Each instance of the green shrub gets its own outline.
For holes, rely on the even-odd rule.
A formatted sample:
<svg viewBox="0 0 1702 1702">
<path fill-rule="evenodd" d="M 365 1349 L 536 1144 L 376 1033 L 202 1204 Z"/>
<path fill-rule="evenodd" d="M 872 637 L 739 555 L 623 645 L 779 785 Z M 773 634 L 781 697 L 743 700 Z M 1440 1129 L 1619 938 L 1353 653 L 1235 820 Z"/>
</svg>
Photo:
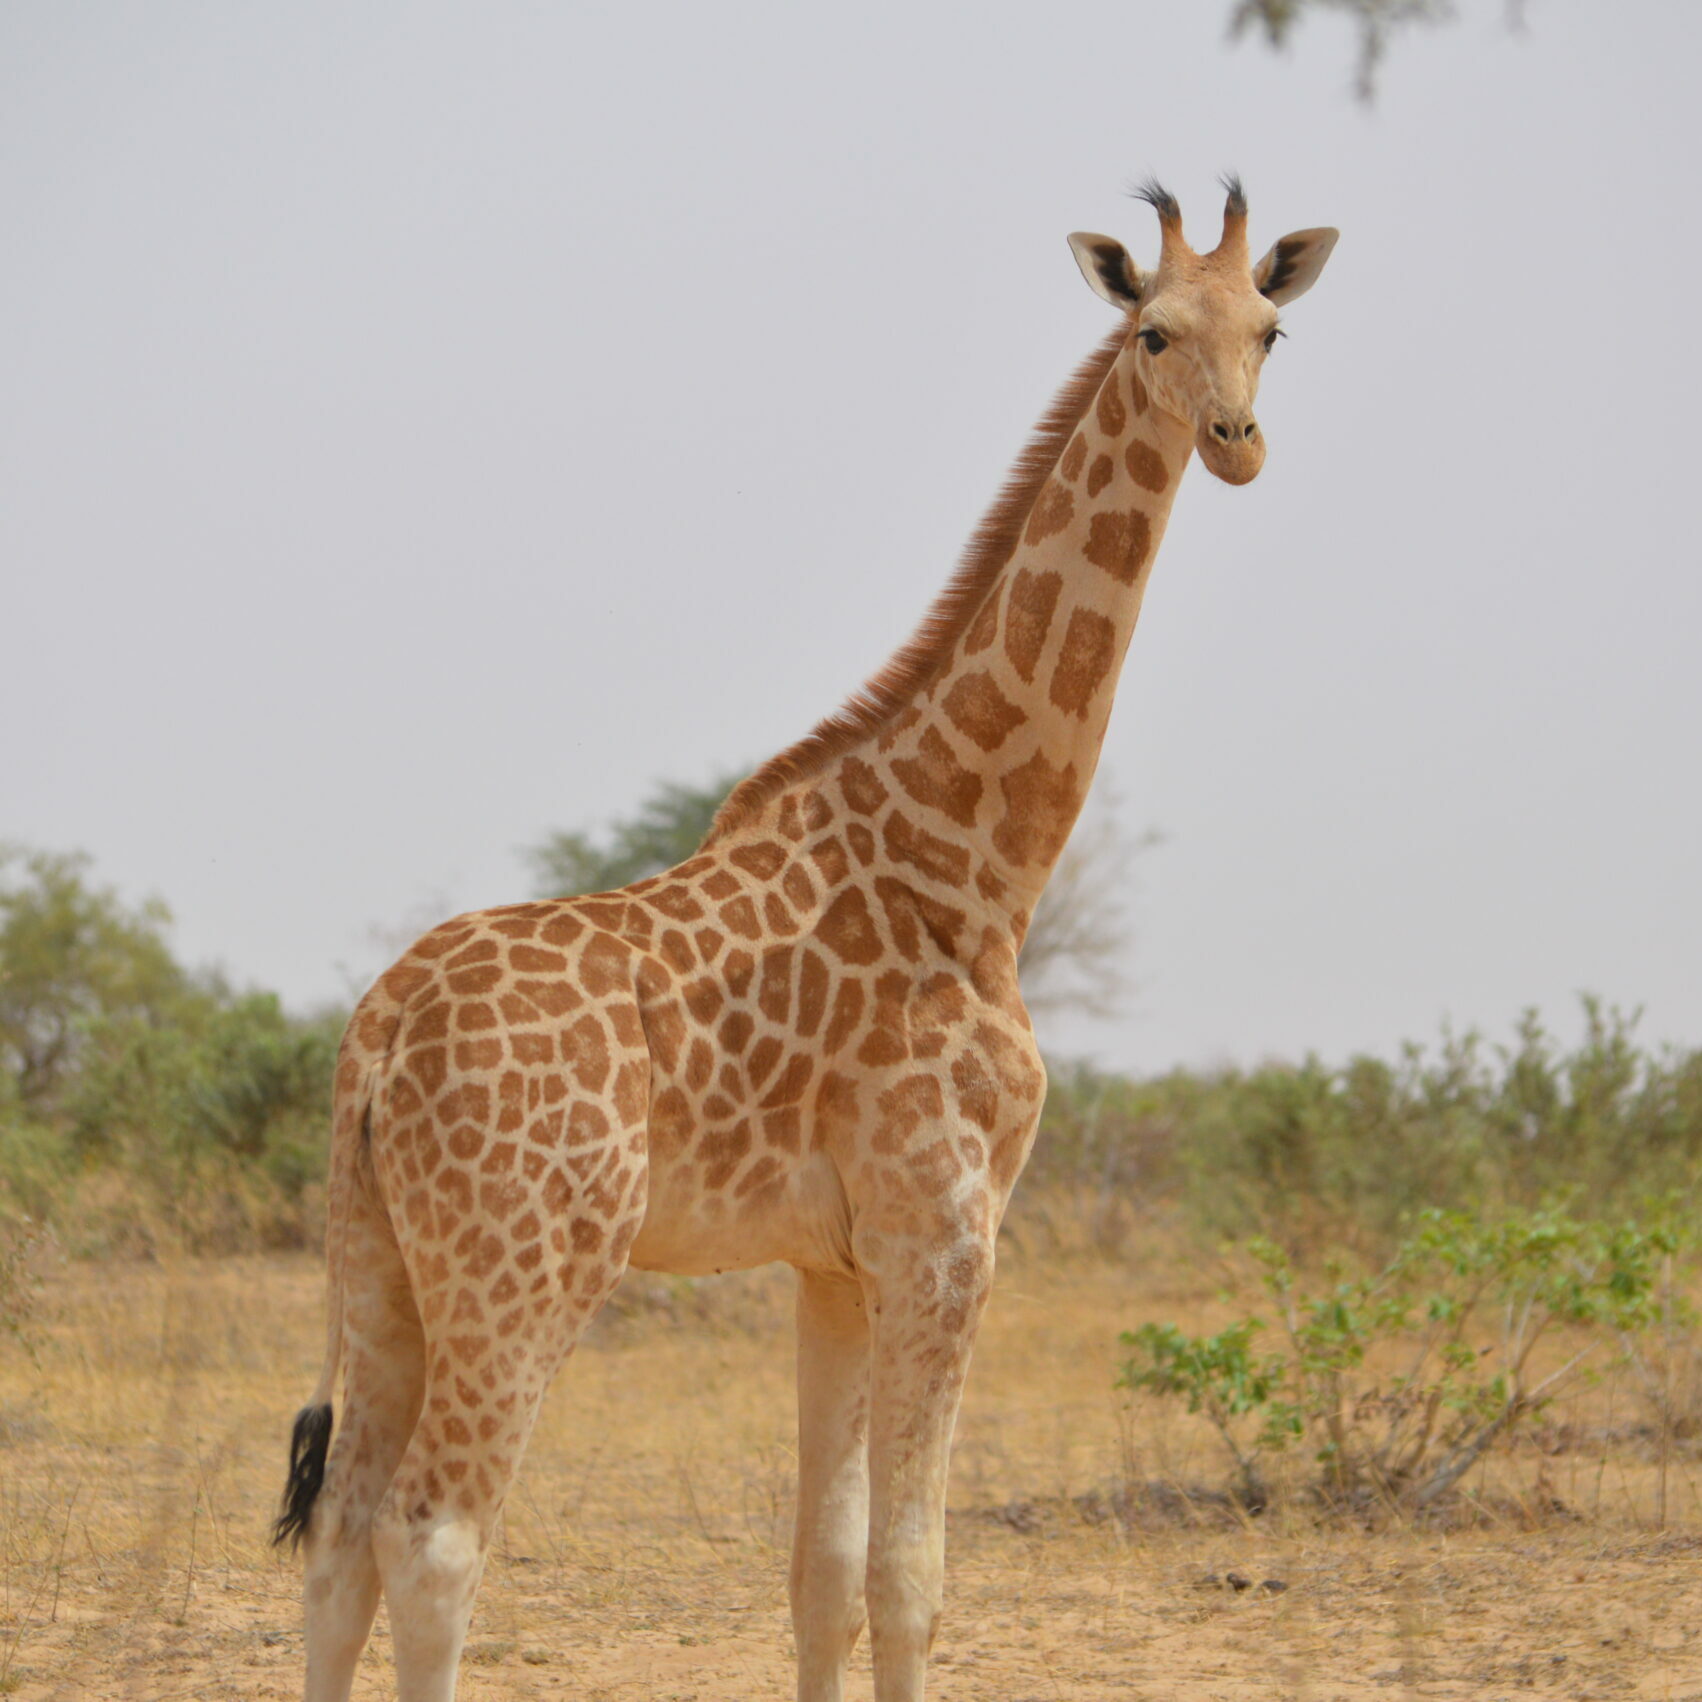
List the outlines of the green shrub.
<svg viewBox="0 0 1702 1702">
<path fill-rule="evenodd" d="M 1420 1511 L 1451 1490 L 1484 1453 L 1559 1395 L 1588 1359 L 1622 1348 L 1672 1311 L 1669 1261 L 1682 1245 L 1677 1208 L 1669 1205 L 1637 1221 L 1585 1222 L 1550 1208 L 1486 1218 L 1439 1211 L 1424 1212 L 1381 1270 L 1354 1277 L 1332 1260 L 1317 1281 L 1308 1280 L 1277 1245 L 1259 1240 L 1249 1248 L 1261 1273 L 1264 1308 L 1209 1336 L 1190 1336 L 1171 1324 L 1150 1323 L 1120 1338 L 1128 1352 L 1118 1386 L 1178 1399 L 1210 1422 L 1233 1461 L 1239 1494 L 1253 1508 L 1268 1499 L 1267 1461 L 1293 1447 L 1308 1452 L 1317 1469 L 1313 1487 L 1335 1505 L 1373 1502 Z M 1571 1331 L 1557 1366 L 1539 1365 L 1536 1349 L 1564 1329 Z M 1276 1342 L 1269 1352 L 1254 1351 L 1260 1338 Z"/>
<path fill-rule="evenodd" d="M 144 1186 L 155 1229 L 176 1227 L 191 1243 L 211 1250 L 253 1239 L 290 1244 L 309 1235 L 303 1204 L 323 1179 L 328 1151 L 330 1085 L 341 1023 L 335 1014 L 307 1020 L 290 1017 L 273 994 L 253 993 L 208 1008 L 195 1023 L 163 1028 L 132 1020 L 97 1025 L 89 1032 L 84 1065 L 65 1097 L 65 1144 L 81 1173 L 116 1168 Z"/>
<path fill-rule="evenodd" d="M 1394 1062 L 1361 1055 L 1338 1067 L 1317 1060 L 1130 1083 L 1067 1070 L 1054 1078 L 1030 1173 L 1036 1181 L 1090 1179 L 1143 1203 L 1179 1207 L 1195 1231 L 1212 1238 L 1266 1235 L 1293 1250 L 1333 1243 L 1373 1258 L 1389 1249 L 1415 1214 L 1425 1209 L 1533 1208 L 1547 1199 L 1582 1197 L 1596 1210 L 1630 1207 L 1653 1194 L 1702 1194 L 1702 1051 L 1651 1053 L 1635 1045 L 1635 1018 L 1586 999 L 1584 1037 L 1567 1051 L 1527 1012 L 1510 1046 L 1493 1048 L 1477 1033 L 1447 1034 L 1432 1052 L 1409 1043 Z"/>
</svg>

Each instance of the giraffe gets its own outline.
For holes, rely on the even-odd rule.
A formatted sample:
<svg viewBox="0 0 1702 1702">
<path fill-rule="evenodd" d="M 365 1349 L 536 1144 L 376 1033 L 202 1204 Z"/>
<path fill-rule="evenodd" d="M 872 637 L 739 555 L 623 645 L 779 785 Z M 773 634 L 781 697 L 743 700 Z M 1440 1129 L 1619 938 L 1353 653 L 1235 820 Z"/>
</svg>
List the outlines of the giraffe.
<svg viewBox="0 0 1702 1702">
<path fill-rule="evenodd" d="M 455 917 L 425 935 L 365 995 L 351 1019 L 336 1066 L 328 1215 L 328 1345 L 319 1384 L 295 1423 L 278 1542 L 304 1543 L 308 1702 L 345 1700 L 382 1591 L 388 1601 L 400 1702 L 448 1702 L 489 1539 L 546 1387 L 627 1267 L 700 1275 L 782 1261 L 796 1268 L 800 1470 L 790 1589 L 801 1702 L 841 1702 L 848 1653 L 868 1624 L 877 1702 L 919 1702 L 942 1603 L 947 1455 L 1005 1206 L 1034 1139 L 1046 1077 L 1018 987 L 1017 954 L 1032 912 L 1086 795 L 1154 555 L 1190 454 L 1231 485 L 1256 477 L 1266 452 L 1252 406 L 1281 306 L 1311 287 L 1337 239 L 1334 229 L 1297 231 L 1251 262 L 1242 189 L 1230 178 L 1219 245 L 1202 255 L 1187 245 L 1176 200 L 1154 181 L 1137 191 L 1160 218 L 1160 262 L 1146 272 L 1114 238 L 1080 232 L 1069 240 L 1087 282 L 1118 314 L 1114 330 L 1061 391 L 918 632 L 847 705 L 733 791 L 696 856 L 617 892 L 506 906 Z M 341 1367 L 343 1408 L 332 1440 L 332 1402 Z"/>
</svg>

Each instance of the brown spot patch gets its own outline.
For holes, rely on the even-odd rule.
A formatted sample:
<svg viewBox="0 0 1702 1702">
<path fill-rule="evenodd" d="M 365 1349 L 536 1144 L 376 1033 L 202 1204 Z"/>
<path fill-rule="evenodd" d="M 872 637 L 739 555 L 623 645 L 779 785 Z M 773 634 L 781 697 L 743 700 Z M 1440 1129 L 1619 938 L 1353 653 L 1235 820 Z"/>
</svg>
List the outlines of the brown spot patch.
<svg viewBox="0 0 1702 1702">
<path fill-rule="evenodd" d="M 503 1044 L 500 1038 L 488 1037 L 473 1041 L 462 1041 L 457 1044 L 455 1050 L 455 1065 L 458 1070 L 468 1071 L 490 1069 L 500 1065 L 503 1059 Z"/>
<path fill-rule="evenodd" d="M 1060 462 L 1058 472 L 1065 481 L 1073 483 L 1079 475 L 1087 455 L 1087 442 L 1084 434 L 1078 431 L 1071 441 Z"/>
<path fill-rule="evenodd" d="M 1110 438 L 1114 439 L 1121 435 L 1127 423 L 1127 411 L 1118 390 L 1114 371 L 1101 386 L 1096 406 L 1096 417 L 1101 430 Z"/>
<path fill-rule="evenodd" d="M 433 1045 L 416 1049 L 407 1055 L 406 1065 L 425 1096 L 430 1098 L 436 1095 L 447 1077 L 448 1063 L 446 1048 L 442 1045 Z"/>
<path fill-rule="evenodd" d="M 894 759 L 891 770 L 906 792 L 918 803 L 937 810 L 962 826 L 972 826 L 983 788 L 981 776 L 964 767 L 939 730 L 931 726 L 923 731 L 915 758 Z"/>
<path fill-rule="evenodd" d="M 1153 446 L 1137 438 L 1131 442 L 1125 453 L 1125 464 L 1132 479 L 1146 490 L 1156 493 L 1164 490 L 1169 482 L 1169 475 L 1162 457 Z"/>
<path fill-rule="evenodd" d="M 1111 458 L 1108 454 L 1102 454 L 1096 457 L 1088 476 L 1087 489 L 1090 498 L 1096 497 L 1111 480 L 1114 470 Z"/>
<path fill-rule="evenodd" d="M 677 1066 L 680 1050 L 685 1041 L 686 1029 L 684 1019 L 678 1007 L 672 1003 L 655 1007 L 646 1012 L 645 1026 L 651 1050 L 657 1062 L 665 1072 L 671 1073 Z"/>
<path fill-rule="evenodd" d="M 1125 584 L 1132 584 L 1146 561 L 1150 550 L 1151 532 L 1149 517 L 1140 510 L 1100 512 L 1092 517 L 1088 540 L 1083 550 L 1085 558 Z"/>
<path fill-rule="evenodd" d="M 698 960 L 689 938 L 681 929 L 669 928 L 662 933 L 657 949 L 663 960 L 673 969 L 682 973 L 688 973 L 696 967 Z"/>
<path fill-rule="evenodd" d="M 684 1082 L 692 1092 L 701 1093 L 708 1085 L 714 1072 L 714 1052 L 706 1039 L 699 1037 L 692 1040 L 688 1053 L 684 1071 Z"/>
<path fill-rule="evenodd" d="M 704 976 L 688 984 L 683 990 L 683 998 L 693 1018 L 704 1027 L 710 1025 L 719 1014 L 725 999 L 721 985 L 712 976 Z"/>
<path fill-rule="evenodd" d="M 681 922 L 692 922 L 700 920 L 704 914 L 702 905 L 689 887 L 677 882 L 657 890 L 649 895 L 649 903 L 670 919 Z"/>
<path fill-rule="evenodd" d="M 808 872 L 800 862 L 794 862 L 787 868 L 781 884 L 782 891 L 790 904 L 800 911 L 807 910 L 815 904 L 817 894 Z"/>
<path fill-rule="evenodd" d="M 611 1062 L 603 1026 L 591 1015 L 581 1016 L 561 1037 L 561 1060 L 571 1068 L 580 1086 L 587 1091 L 600 1092 L 608 1077 Z"/>
<path fill-rule="evenodd" d="M 816 864 L 822 879 L 830 889 L 842 884 L 849 874 L 849 864 L 843 843 L 836 837 L 830 837 L 819 842 L 810 848 L 809 855 Z"/>
<path fill-rule="evenodd" d="M 411 966 L 403 964 L 392 969 L 383 976 L 382 983 L 385 991 L 398 1002 L 404 1002 L 431 979 L 433 971 L 423 966 Z"/>
<path fill-rule="evenodd" d="M 528 944 L 517 944 L 510 949 L 509 962 L 516 972 L 524 974 L 551 974 L 563 972 L 567 966 L 566 957 L 560 952 L 542 949 Z"/>
<path fill-rule="evenodd" d="M 613 1100 L 617 1114 L 626 1125 L 633 1125 L 643 1117 L 648 1097 L 649 1075 L 648 1063 L 630 1059 L 617 1070 L 613 1090 Z"/>
<path fill-rule="evenodd" d="M 741 896 L 721 906 L 719 913 L 722 924 L 732 933 L 747 939 L 757 939 L 761 930 L 756 906 L 748 896 Z"/>
<path fill-rule="evenodd" d="M 1114 664 L 1117 632 L 1109 617 L 1078 607 L 1071 613 L 1049 689 L 1050 702 L 1064 712 L 1083 719 Z"/>
<path fill-rule="evenodd" d="M 982 670 L 960 676 L 953 684 L 943 703 L 944 712 L 958 730 L 985 751 L 995 750 L 1025 718 L 1024 713 L 1006 698 L 989 672 Z"/>
<path fill-rule="evenodd" d="M 858 887 L 842 890 L 817 923 L 816 936 L 820 943 L 846 963 L 864 965 L 874 963 L 881 954 L 881 942 L 864 894 Z"/>
<path fill-rule="evenodd" d="M 980 1057 L 974 1053 L 966 1053 L 953 1063 L 951 1073 L 959 1108 L 964 1116 L 989 1133 L 994 1129 L 998 1105 L 998 1085 Z"/>
<path fill-rule="evenodd" d="M 741 1120 L 730 1129 L 711 1132 L 701 1142 L 697 1152 L 705 1164 L 704 1185 L 713 1191 L 724 1188 L 750 1150 L 751 1134 L 748 1121 Z"/>
<path fill-rule="evenodd" d="M 1039 750 L 1029 761 L 1012 770 L 1000 781 L 1007 811 L 992 833 L 996 849 L 1014 865 L 1053 862 L 1062 850 L 1079 809 L 1080 793 L 1074 763 L 1055 768 Z"/>
<path fill-rule="evenodd" d="M 546 1065 L 554 1062 L 556 1049 L 553 1037 L 546 1033 L 516 1031 L 509 1034 L 509 1047 L 516 1062 L 528 1066 Z"/>
<path fill-rule="evenodd" d="M 731 950 L 722 969 L 728 992 L 735 998 L 743 998 L 748 990 L 755 970 L 755 960 L 749 952 L 742 949 Z"/>
<path fill-rule="evenodd" d="M 1066 485 L 1052 479 L 1043 489 L 1030 514 L 1024 536 L 1025 543 L 1030 546 L 1037 545 L 1045 539 L 1063 531 L 1069 524 L 1074 512 L 1074 499 Z"/>
<path fill-rule="evenodd" d="M 963 912 L 928 897 L 905 883 L 882 875 L 875 880 L 876 892 L 885 914 L 894 944 L 903 956 L 914 963 L 920 956 L 922 938 L 926 936 L 948 955 L 955 953 L 958 933 L 966 919 Z"/>
<path fill-rule="evenodd" d="M 874 834 L 867 825 L 858 820 L 847 824 L 846 835 L 851 849 L 861 865 L 867 867 L 873 860 L 875 852 L 875 841 Z"/>
<path fill-rule="evenodd" d="M 576 1147 L 600 1141 L 607 1137 L 610 1125 L 608 1117 L 599 1107 L 578 1100 L 573 1106 L 566 1122 L 567 1143 Z M 533 1131 L 528 1130 L 529 1137 L 535 1138 Z"/>
<path fill-rule="evenodd" d="M 889 793 L 872 767 L 858 758 L 848 756 L 842 762 L 840 775 L 841 789 L 850 807 L 859 813 L 872 815 L 886 802 Z"/>
<path fill-rule="evenodd" d="M 855 979 L 845 979 L 840 985 L 834 997 L 832 1014 L 823 1038 L 823 1050 L 830 1055 L 838 1051 L 851 1037 L 861 1017 L 865 1003 L 865 994 L 861 982 Z"/>
<path fill-rule="evenodd" d="M 761 880 L 771 880 L 785 865 L 788 855 L 784 847 L 771 840 L 735 848 L 729 854 L 729 861 Z"/>
<path fill-rule="evenodd" d="M 588 942 L 580 958 L 579 975 L 584 991 L 594 997 L 619 990 L 627 983 L 629 949 L 621 940 L 605 935 L 598 935 Z"/>
<path fill-rule="evenodd" d="M 559 1017 L 579 1007 L 583 1002 L 583 997 L 577 989 L 563 981 L 524 981 L 516 984 L 515 990 L 531 1001 L 546 1015 Z"/>
<path fill-rule="evenodd" d="M 784 1049 L 780 1041 L 772 1036 L 763 1036 L 753 1047 L 747 1063 L 747 1075 L 753 1089 L 761 1086 L 779 1062 Z"/>
<path fill-rule="evenodd" d="M 769 949 L 762 954 L 757 1003 L 762 1014 L 778 1025 L 785 1023 L 790 1014 L 792 946 L 777 946 Z"/>
<path fill-rule="evenodd" d="M 911 1050 L 906 1006 L 910 977 L 900 969 L 882 973 L 875 983 L 875 998 L 870 1027 L 855 1054 L 861 1063 L 878 1067 L 897 1063 L 909 1058 Z"/>
<path fill-rule="evenodd" d="M 876 1152 L 890 1155 L 901 1150 L 925 1123 L 943 1116 L 944 1102 L 940 1084 L 932 1075 L 917 1073 L 907 1077 L 877 1097 L 877 1121 L 871 1144 Z"/>
<path fill-rule="evenodd" d="M 1131 395 L 1134 411 L 1137 416 L 1144 415 L 1150 406 L 1150 397 L 1139 372 L 1131 374 Z"/>
<path fill-rule="evenodd" d="M 813 1074 L 814 1062 L 809 1053 L 799 1052 L 792 1055 L 768 1092 L 760 1102 L 761 1108 L 769 1110 L 795 1104 L 801 1100 Z"/>
<path fill-rule="evenodd" d="M 901 811 L 894 810 L 883 826 L 883 837 L 886 853 L 893 863 L 910 863 L 931 879 L 947 885 L 960 886 L 968 880 L 971 858 L 969 850 L 933 834 L 911 822 Z"/>
<path fill-rule="evenodd" d="M 830 982 L 830 973 L 826 964 L 819 954 L 806 948 L 800 953 L 797 1015 L 794 1027 L 799 1037 L 808 1038 L 815 1034 L 825 1013 Z"/>
<path fill-rule="evenodd" d="M 1036 573 L 1020 568 L 1011 583 L 1004 639 L 1006 653 L 1022 680 L 1030 684 L 1055 611 L 1062 584 L 1062 576 L 1054 571 Z"/>
<path fill-rule="evenodd" d="M 473 933 L 470 925 L 454 921 L 440 926 L 421 938 L 411 949 L 410 955 L 432 960 L 440 958 L 466 941 Z"/>
<path fill-rule="evenodd" d="M 524 1025 L 542 1021 L 544 1011 L 532 1001 L 515 991 L 507 991 L 500 995 L 498 1004 L 503 1020 L 510 1025 Z"/>
<path fill-rule="evenodd" d="M 997 634 L 998 618 L 998 601 L 995 593 L 987 597 L 965 633 L 963 647 L 966 655 L 974 655 L 990 646 Z"/>
<path fill-rule="evenodd" d="M 658 1158 L 672 1158 L 683 1152 L 689 1143 L 693 1130 L 693 1119 L 689 1099 L 678 1086 L 670 1086 L 657 1096 L 652 1108 L 649 1123 L 650 1146 Z"/>
</svg>

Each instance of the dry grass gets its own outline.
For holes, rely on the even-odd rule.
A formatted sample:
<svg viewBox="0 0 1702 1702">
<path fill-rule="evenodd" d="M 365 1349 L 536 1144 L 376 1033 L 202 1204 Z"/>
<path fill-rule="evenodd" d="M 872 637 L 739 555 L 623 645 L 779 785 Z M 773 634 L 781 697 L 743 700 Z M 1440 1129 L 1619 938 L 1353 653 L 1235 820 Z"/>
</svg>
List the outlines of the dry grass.
<svg viewBox="0 0 1702 1702">
<path fill-rule="evenodd" d="M 1553 1414 L 1544 1445 L 1509 1453 L 1475 1481 L 1476 1516 L 1453 1529 L 1318 1527 L 1295 1505 L 1249 1523 L 1192 1491 L 1223 1477 L 1211 1437 L 1185 1416 L 1113 1395 L 1117 1331 L 1150 1316 L 1195 1327 L 1214 1318 L 1213 1275 L 1169 1245 L 1130 1264 L 1016 1253 L 1006 1261 L 983 1335 L 955 1452 L 948 1606 L 931 1693 L 943 1699 L 1497 1697 L 1536 1691 L 1566 1697 L 1702 1698 L 1702 1465 L 1689 1442 L 1657 1447 L 1629 1376 L 1609 1377 Z M 35 1363 L 0 1343 L 0 1685 L 21 1698 L 285 1698 L 299 1693 L 301 1645 L 296 1569 L 264 1546 L 290 1418 L 313 1382 L 320 1345 L 320 1271 L 311 1259 L 69 1267 L 54 1276 Z M 553 1390 L 486 1577 L 463 1679 L 462 1696 L 722 1701 L 791 1694 L 785 1567 L 793 1467 L 789 1277 L 775 1271 L 704 1286 L 637 1278 Z M 363 1699 L 393 1694 L 382 1619 L 356 1688 Z M 1118 1486 L 1164 1485 L 1113 1517 Z M 852 1694 L 868 1696 L 866 1652 Z"/>
</svg>

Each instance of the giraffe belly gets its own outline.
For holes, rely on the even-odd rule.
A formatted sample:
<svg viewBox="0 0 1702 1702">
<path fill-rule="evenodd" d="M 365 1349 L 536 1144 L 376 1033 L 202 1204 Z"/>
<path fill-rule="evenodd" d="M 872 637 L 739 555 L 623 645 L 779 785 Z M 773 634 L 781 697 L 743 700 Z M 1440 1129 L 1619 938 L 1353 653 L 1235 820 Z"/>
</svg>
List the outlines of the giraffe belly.
<svg viewBox="0 0 1702 1702">
<path fill-rule="evenodd" d="M 705 1188 L 702 1165 L 683 1154 L 672 1161 L 652 1148 L 647 1210 L 628 1262 L 636 1268 L 685 1275 L 707 1275 L 783 1261 L 808 1269 L 851 1271 L 850 1216 L 843 1189 L 830 1161 L 821 1154 L 806 1155 L 789 1168 L 739 1192 L 736 1186 L 719 1190 Z"/>
</svg>

